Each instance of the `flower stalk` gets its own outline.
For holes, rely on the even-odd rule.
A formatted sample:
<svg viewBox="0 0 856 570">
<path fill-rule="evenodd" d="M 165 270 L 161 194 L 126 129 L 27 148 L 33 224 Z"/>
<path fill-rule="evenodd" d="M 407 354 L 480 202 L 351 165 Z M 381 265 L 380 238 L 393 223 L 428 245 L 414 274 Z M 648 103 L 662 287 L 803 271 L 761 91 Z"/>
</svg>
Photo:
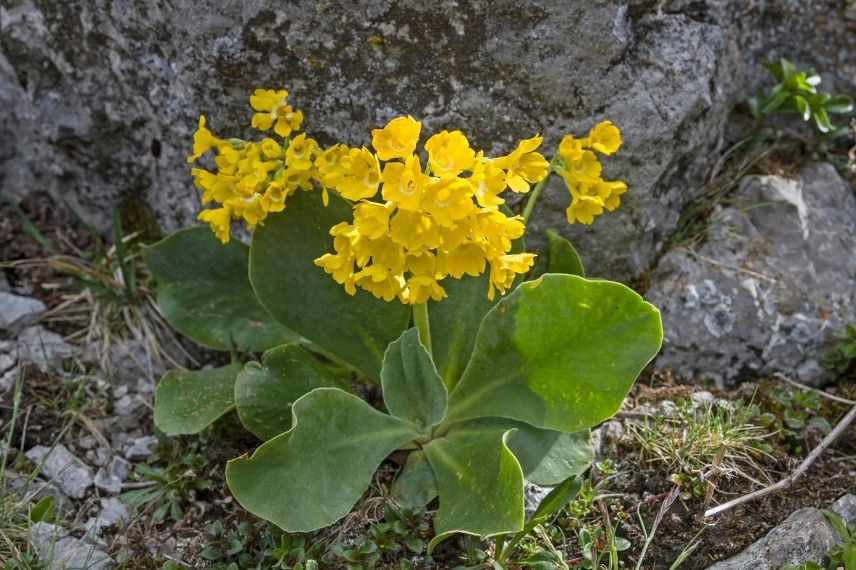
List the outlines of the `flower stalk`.
<svg viewBox="0 0 856 570">
<path fill-rule="evenodd" d="M 428 313 L 427 302 L 414 304 L 412 306 L 414 324 L 418 329 L 420 341 L 429 353 L 433 355 L 431 338 L 429 317 Z"/>
</svg>

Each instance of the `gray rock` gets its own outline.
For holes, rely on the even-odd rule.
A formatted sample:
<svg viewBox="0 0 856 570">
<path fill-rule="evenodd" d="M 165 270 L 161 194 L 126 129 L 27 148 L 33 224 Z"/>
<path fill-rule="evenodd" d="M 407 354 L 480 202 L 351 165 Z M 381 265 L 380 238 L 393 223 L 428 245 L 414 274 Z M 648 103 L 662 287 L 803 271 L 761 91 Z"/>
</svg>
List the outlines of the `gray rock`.
<svg viewBox="0 0 856 570">
<path fill-rule="evenodd" d="M 127 477 L 130 464 L 124 459 L 120 457 L 114 457 L 108 465 L 99 469 L 96 473 L 94 480 L 95 486 L 104 491 L 111 494 L 118 494 L 122 488 L 122 484 Z"/>
<path fill-rule="evenodd" d="M 126 458 L 131 461 L 146 459 L 148 457 L 153 453 L 153 447 L 157 444 L 157 439 L 153 436 L 142 436 L 134 439 L 126 448 L 124 453 Z"/>
<path fill-rule="evenodd" d="M 0 330 L 4 330 L 16 332 L 27 326 L 34 324 L 45 311 L 47 307 L 40 301 L 33 298 L 16 295 L 6 292 L 0 291 Z"/>
<path fill-rule="evenodd" d="M 75 353 L 74 348 L 63 340 L 62 336 L 38 326 L 32 326 L 23 330 L 17 337 L 19 360 L 33 362 L 40 370 L 45 371 L 60 364 L 65 359 L 72 357 Z"/>
<path fill-rule="evenodd" d="M 130 514 L 127 506 L 117 498 L 101 499 L 101 509 L 98 516 L 89 519 L 85 525 L 87 536 L 92 537 L 93 540 L 100 536 L 104 529 L 116 526 L 124 526 L 130 519 Z"/>
<path fill-rule="evenodd" d="M 841 540 L 819 509 L 805 508 L 794 512 L 781 524 L 773 529 L 764 537 L 735 557 L 711 566 L 708 570 L 777 570 L 788 564 L 796 565 L 811 561 L 819 563 Z M 856 521 L 856 496 L 846 495 L 837 501 L 832 507 L 848 524 Z"/>
<path fill-rule="evenodd" d="M 45 446 L 36 446 L 27 451 L 26 456 L 30 461 L 41 466 L 41 473 L 51 480 L 55 482 L 66 495 L 73 498 L 81 498 L 85 496 L 87 490 L 93 483 L 93 476 L 90 468 L 77 458 L 62 444 L 58 444 L 52 449 Z"/>
<path fill-rule="evenodd" d="M 672 369 L 684 378 L 709 378 L 724 386 L 745 378 L 780 371 L 800 381 L 816 385 L 824 380 L 825 371 L 818 363 L 828 333 L 856 319 L 856 255 L 856 195 L 830 164 L 811 164 L 804 167 L 796 180 L 773 176 L 752 176 L 744 179 L 731 207 L 720 209 L 709 222 L 707 241 L 694 252 L 679 248 L 664 255 L 652 277 L 653 285 L 645 297 L 661 309 L 666 341 L 655 365 Z"/>
<path fill-rule="evenodd" d="M 525 516 L 528 518 L 533 514 L 540 504 L 553 489 L 553 487 L 548 487 L 542 486 L 526 481 L 524 487 L 524 502 Z"/>
<path fill-rule="evenodd" d="M 73 201 L 100 229 L 109 226 L 111 207 L 121 202 L 143 210 L 148 202 L 167 230 L 193 223 L 200 204 L 184 163 L 198 115 L 205 112 L 214 131 L 230 135 L 249 135 L 247 96 L 254 87 L 289 87 L 293 102 L 306 111 L 306 128 L 325 144 L 338 140 L 356 145 L 368 144 L 371 129 L 397 114 L 411 113 L 424 119 L 426 132 L 459 127 L 490 154 L 508 152 L 515 140 L 542 131 L 549 150 L 566 131 L 584 134 L 595 120 L 609 117 L 622 127 L 627 145 L 606 163 L 609 177 L 627 179 L 631 189 L 623 209 L 593 227 L 567 227 L 563 220 L 569 196 L 557 180 L 547 189 L 531 234 L 540 240 L 541 229 L 554 225 L 572 238 L 588 261 L 597 260 L 598 274 L 627 279 L 645 270 L 677 222 L 681 208 L 701 192 L 701 174 L 709 168 L 730 108 L 765 78 L 759 63 L 785 53 L 801 65 L 836 71 L 843 78 L 856 78 L 856 43 L 838 12 L 839 0 L 758 0 L 661 0 L 579 2 L 569 11 L 566 0 L 509 0 L 444 3 L 444 10 L 418 0 L 320 3 L 303 0 L 286 6 L 258 0 L 163 3 L 157 0 L 95 0 L 83 3 L 25 1 L 2 7 L 0 14 L 0 103 L 6 112 L 0 127 L 0 181 L 17 195 L 40 187 Z"/>
<path fill-rule="evenodd" d="M 61 527 L 41 522 L 33 525 L 30 530 L 30 540 L 41 562 L 45 563 L 50 570 L 108 570 L 115 567 L 115 561 L 97 547 L 70 536 Z"/>
</svg>

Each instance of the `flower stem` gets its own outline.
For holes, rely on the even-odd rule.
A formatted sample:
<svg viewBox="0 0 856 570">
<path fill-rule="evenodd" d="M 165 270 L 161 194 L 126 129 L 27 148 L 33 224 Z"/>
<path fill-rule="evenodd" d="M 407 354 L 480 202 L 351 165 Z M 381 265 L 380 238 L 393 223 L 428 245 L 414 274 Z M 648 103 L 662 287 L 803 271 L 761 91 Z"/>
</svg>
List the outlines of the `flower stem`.
<svg viewBox="0 0 856 570">
<path fill-rule="evenodd" d="M 529 197 L 522 214 L 524 225 L 527 224 L 536 203 L 547 181 L 553 173 L 553 167 L 557 164 L 559 155 L 556 151 L 549 164 L 547 174 L 537 183 L 529 195 Z"/>
<path fill-rule="evenodd" d="M 427 302 L 412 305 L 414 323 L 418 330 L 420 339 L 423 345 L 429 353 L 433 355 L 432 348 L 429 318 L 427 306 Z"/>
</svg>

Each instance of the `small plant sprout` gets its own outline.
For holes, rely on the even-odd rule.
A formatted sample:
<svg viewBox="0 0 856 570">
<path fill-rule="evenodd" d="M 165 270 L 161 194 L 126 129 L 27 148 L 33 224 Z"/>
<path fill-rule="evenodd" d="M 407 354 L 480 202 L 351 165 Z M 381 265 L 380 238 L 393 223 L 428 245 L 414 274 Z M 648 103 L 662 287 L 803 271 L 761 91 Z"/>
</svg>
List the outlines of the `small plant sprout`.
<svg viewBox="0 0 856 570">
<path fill-rule="evenodd" d="M 391 489 L 396 503 L 415 511 L 439 500 L 427 555 L 444 539 L 461 532 L 483 538 L 524 532 L 524 480 L 554 486 L 584 471 L 591 463 L 590 429 L 615 414 L 638 374 L 659 350 L 663 334 L 659 311 L 623 284 L 582 278 L 582 266 L 572 246 L 558 234 L 552 235 L 547 274 L 534 271 L 535 253 L 527 252 L 523 239 L 530 214 L 548 176 L 560 175 L 569 193 L 567 222 L 590 224 L 603 213 L 619 208 L 627 184 L 604 179 L 600 157 L 617 153 L 622 143 L 619 129 L 609 121 L 598 122 L 583 139 L 565 135 L 550 159 L 541 154 L 542 136 L 525 137 L 506 155 L 489 157 L 458 130 L 442 130 L 422 140 L 422 123 L 409 116 L 398 116 L 370 134 L 371 147 L 336 144 L 325 148 L 300 130 L 303 116 L 288 103 L 288 92 L 261 89 L 252 94 L 253 126 L 270 135 L 257 142 L 216 136 L 201 117 L 189 161 L 210 164 L 191 170 L 203 202 L 215 205 L 198 216 L 211 227 L 184 228 L 144 251 L 145 261 L 158 282 L 158 306 L 174 328 L 207 347 L 232 353 L 232 363 L 219 368 L 167 373 L 155 396 L 155 425 L 168 434 L 196 434 L 234 408 L 244 426 L 263 442 L 254 452 L 228 462 L 225 480 L 237 501 L 249 511 L 289 532 L 309 532 L 331 525 L 352 511 L 383 461 L 395 451 L 407 458 Z M 371 541 L 338 548 L 340 557 L 355 567 L 372 565 L 385 551 L 422 549 L 415 541 L 404 541 L 394 521 L 373 526 Z M 506 191 L 530 196 L 521 215 L 513 214 L 502 195 Z M 233 238 L 232 221 L 242 221 L 253 234 L 250 247 Z M 381 389 L 373 405 L 357 395 L 360 384 Z"/>
<path fill-rule="evenodd" d="M 846 125 L 836 126 L 831 122 L 830 115 L 851 113 L 853 107 L 852 100 L 844 95 L 835 95 L 817 90 L 821 80 L 820 76 L 812 72 L 800 71 L 789 61 L 783 58 L 779 62 L 767 64 L 767 68 L 778 82 L 768 93 L 749 98 L 747 102 L 753 116 L 759 124 L 768 116 L 777 113 L 796 113 L 805 122 L 812 121 L 817 130 L 829 140 L 847 135 L 848 129 Z"/>
</svg>

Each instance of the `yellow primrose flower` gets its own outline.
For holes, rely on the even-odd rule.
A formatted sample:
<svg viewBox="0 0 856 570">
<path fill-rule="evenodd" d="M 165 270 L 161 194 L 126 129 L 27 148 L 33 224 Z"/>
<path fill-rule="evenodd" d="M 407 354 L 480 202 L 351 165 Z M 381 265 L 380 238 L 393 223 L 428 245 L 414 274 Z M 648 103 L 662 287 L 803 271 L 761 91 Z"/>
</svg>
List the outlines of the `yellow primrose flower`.
<svg viewBox="0 0 856 570">
<path fill-rule="evenodd" d="M 473 187 L 475 197 L 479 205 L 484 208 L 492 208 L 502 204 L 506 201 L 498 196 L 507 186 L 505 171 L 495 165 L 493 161 L 485 160 L 482 152 L 479 152 L 471 175 L 468 179 Z"/>
<path fill-rule="evenodd" d="M 502 295 L 513 286 L 514 281 L 518 274 L 522 274 L 528 272 L 534 264 L 535 254 L 527 253 L 521 253 L 517 254 L 508 254 L 500 256 L 490 260 L 491 267 L 488 294 L 488 299 L 493 301 L 497 289 Z"/>
<path fill-rule="evenodd" d="M 390 232 L 392 239 L 411 251 L 418 251 L 424 248 L 432 249 L 439 247 L 442 243 L 442 238 L 438 226 L 430 217 L 420 212 L 412 212 L 400 209 L 390 223 Z"/>
<path fill-rule="evenodd" d="M 370 202 L 361 202 L 354 206 L 354 224 L 361 235 L 371 239 L 376 239 L 386 235 L 389 230 L 389 220 L 394 208 L 394 203 L 382 204 Z"/>
<path fill-rule="evenodd" d="M 472 167 L 475 159 L 475 153 L 470 147 L 469 141 L 461 131 L 454 131 L 450 132 L 445 130 L 432 136 L 425 142 L 424 147 L 428 154 L 428 163 L 430 170 L 433 175 L 444 177 L 453 177 Z"/>
<path fill-rule="evenodd" d="M 197 217 L 198 220 L 208 223 L 217 238 L 224 244 L 230 242 L 230 232 L 231 214 L 228 207 L 213 209 L 206 209 L 200 212 Z"/>
<path fill-rule="evenodd" d="M 336 189 L 344 198 L 354 201 L 373 197 L 377 192 L 380 181 L 380 169 L 377 157 L 364 147 L 360 149 L 349 149 L 348 154 L 342 158 L 329 176 L 324 179 L 325 183 Z"/>
<path fill-rule="evenodd" d="M 603 121 L 594 126 L 589 132 L 587 139 L 587 145 L 597 151 L 605 155 L 611 155 L 617 151 L 622 145 L 622 141 L 620 131 L 611 121 Z"/>
<path fill-rule="evenodd" d="M 443 275 L 448 275 L 456 279 L 460 279 L 465 274 L 475 277 L 484 272 L 486 262 L 485 253 L 481 247 L 475 243 L 466 243 L 457 247 L 450 251 L 442 251 L 438 256 L 437 262 L 438 266 L 437 272 Z"/>
<path fill-rule="evenodd" d="M 294 110 L 287 102 L 288 92 L 284 90 L 273 91 L 275 90 L 257 89 L 250 98 L 250 105 L 256 112 L 252 118 L 252 127 L 267 132 L 273 125 L 275 133 L 283 137 L 287 137 L 294 131 L 299 130 L 303 119 L 302 112 Z"/>
<path fill-rule="evenodd" d="M 261 141 L 260 146 L 262 155 L 269 160 L 281 159 L 282 155 L 282 148 L 274 139 L 266 138 Z"/>
<path fill-rule="evenodd" d="M 313 167 L 314 161 L 319 150 L 319 146 L 315 140 L 308 137 L 303 133 L 291 139 L 286 150 L 286 163 L 289 168 L 301 170 L 308 170 Z"/>
<path fill-rule="evenodd" d="M 472 212 L 476 210 L 476 206 L 472 200 L 473 190 L 472 186 L 466 179 L 456 178 L 444 178 L 433 183 L 426 189 L 423 201 L 425 209 L 440 226 L 452 227 L 456 221 L 466 217 Z"/>
<path fill-rule="evenodd" d="M 206 126 L 206 119 L 204 115 L 200 115 L 198 127 L 193 136 L 193 153 L 186 158 L 188 163 L 192 163 L 213 148 L 217 148 L 224 144 L 222 140 L 216 137 Z"/>
<path fill-rule="evenodd" d="M 520 141 L 516 149 L 510 154 L 495 160 L 497 166 L 506 171 L 506 181 L 511 190 L 518 193 L 527 193 L 530 189 L 530 183 L 536 183 L 547 175 L 550 163 L 536 150 L 541 144 L 544 137 L 537 135 L 531 138 Z"/>
<path fill-rule="evenodd" d="M 409 155 L 404 163 L 398 162 L 387 162 L 384 167 L 381 179 L 383 184 L 382 193 L 383 199 L 395 203 L 400 209 L 413 211 L 418 210 L 421 206 L 425 187 L 430 179 L 422 171 L 419 157 L 415 155 Z"/>
<path fill-rule="evenodd" d="M 414 304 L 426 303 L 429 299 L 436 301 L 440 301 L 448 296 L 444 288 L 440 286 L 436 279 L 432 277 L 424 275 L 415 275 L 406 280 L 406 290 L 407 294 L 403 300 L 407 303 Z"/>
<path fill-rule="evenodd" d="M 602 172 L 602 166 L 597 157 L 592 151 L 584 150 L 580 159 L 565 162 L 564 167 L 559 172 L 561 176 L 572 183 L 580 182 L 593 183 L 599 180 Z"/>
<path fill-rule="evenodd" d="M 617 209 L 620 205 L 620 196 L 627 192 L 627 186 L 625 182 L 621 181 L 606 181 L 602 180 L 594 185 L 594 191 L 603 201 L 604 207 L 611 212 Z"/>
<path fill-rule="evenodd" d="M 356 285 L 370 292 L 376 297 L 384 300 L 388 302 L 398 297 L 403 288 L 404 284 L 399 276 L 391 272 L 389 268 L 378 264 L 372 264 L 364 268 L 353 276 Z"/>
<path fill-rule="evenodd" d="M 577 222 L 588 225 L 590 225 L 598 215 L 602 214 L 604 209 L 604 202 L 599 196 L 577 192 L 573 192 L 571 204 L 566 210 L 566 215 L 567 219 L 570 224 Z"/>
<path fill-rule="evenodd" d="M 384 128 L 372 130 L 372 144 L 380 160 L 387 161 L 397 159 L 404 159 L 412 155 L 418 142 L 421 130 L 421 123 L 409 116 L 402 116 L 392 119 Z"/>
<path fill-rule="evenodd" d="M 581 160 L 583 155 L 583 151 L 586 147 L 587 141 L 585 140 L 577 139 L 568 133 L 561 141 L 559 147 L 559 154 L 562 159 L 567 162 L 572 162 Z"/>
</svg>

